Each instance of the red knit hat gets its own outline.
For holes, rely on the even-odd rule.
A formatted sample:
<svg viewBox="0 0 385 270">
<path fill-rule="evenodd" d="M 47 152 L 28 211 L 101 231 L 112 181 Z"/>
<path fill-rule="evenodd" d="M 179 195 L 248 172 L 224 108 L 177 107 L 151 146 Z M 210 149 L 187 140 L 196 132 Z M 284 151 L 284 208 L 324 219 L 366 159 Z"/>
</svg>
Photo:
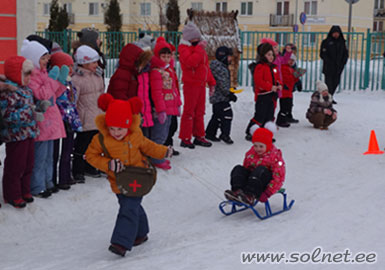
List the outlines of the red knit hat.
<svg viewBox="0 0 385 270">
<path fill-rule="evenodd" d="M 63 52 L 58 52 L 56 53 L 51 55 L 50 62 L 51 62 L 51 66 L 56 66 L 60 67 L 64 65 L 70 66 L 74 64 L 72 57 L 68 54 Z"/>
<path fill-rule="evenodd" d="M 272 47 L 279 45 L 278 44 L 277 42 L 270 38 L 264 38 L 261 40 L 261 44 L 266 43 L 270 43 L 268 44 L 272 45 Z"/>
<path fill-rule="evenodd" d="M 12 56 L 5 60 L 4 67 L 4 74 L 8 80 L 9 80 L 18 84 L 19 85 L 23 85 L 23 77 L 24 73 L 26 73 L 31 72 L 34 68 L 32 61 L 28 60 L 25 58 L 21 56 Z"/>
<path fill-rule="evenodd" d="M 271 149 L 272 146 L 273 134 L 271 131 L 265 128 L 257 128 L 252 137 L 252 141 L 253 143 L 258 142 L 265 144 L 266 146 L 267 151 Z"/>
<path fill-rule="evenodd" d="M 155 49 L 154 47 L 154 52 L 155 56 L 159 57 L 159 53 L 161 49 L 166 48 L 170 49 L 171 52 L 172 50 L 170 44 L 166 42 L 165 38 L 163 37 L 159 37 L 156 42 Z"/>
<path fill-rule="evenodd" d="M 122 100 L 114 99 L 111 95 L 107 93 L 108 94 L 103 94 L 99 97 L 98 101 L 98 105 L 102 110 L 106 112 L 105 120 L 107 126 L 112 127 L 130 128 L 132 121 L 132 115 L 140 113 L 142 106 L 142 102 L 138 97 L 134 97 L 127 100 Z"/>
</svg>

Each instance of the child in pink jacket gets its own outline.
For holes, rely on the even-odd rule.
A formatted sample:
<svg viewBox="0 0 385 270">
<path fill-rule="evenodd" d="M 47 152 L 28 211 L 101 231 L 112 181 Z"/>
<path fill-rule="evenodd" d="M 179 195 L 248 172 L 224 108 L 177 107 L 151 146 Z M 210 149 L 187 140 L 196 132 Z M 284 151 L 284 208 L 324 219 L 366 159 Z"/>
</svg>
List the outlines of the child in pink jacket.
<svg viewBox="0 0 385 270">
<path fill-rule="evenodd" d="M 35 140 L 34 166 L 31 179 L 31 194 L 38 197 L 46 198 L 50 196 L 52 192 L 59 191 L 54 186 L 52 181 L 53 165 L 53 141 L 57 139 L 66 137 L 64 126 L 59 109 L 56 104 L 56 98 L 60 96 L 65 91 L 66 87 L 58 81 L 68 76 L 68 68 L 60 71 L 58 67 L 53 67 L 49 74 L 47 71 L 47 66 L 50 56 L 47 49 L 42 45 L 35 41 L 24 40 L 21 50 L 21 55 L 32 61 L 34 67 L 29 85 L 36 100 L 48 100 L 50 104 L 44 115 L 44 120 L 38 123 L 38 127 L 40 131 L 40 135 Z"/>
<path fill-rule="evenodd" d="M 253 145 L 251 149 L 247 152 L 242 166 L 238 165 L 234 167 L 231 173 L 231 190 L 225 190 L 225 197 L 229 200 L 233 200 L 248 204 L 253 205 L 256 199 L 261 202 L 265 202 L 282 187 L 285 177 L 285 165 L 281 151 L 272 144 L 273 134 L 270 130 L 263 128 L 257 128 L 253 135 L 252 139 Z"/>
<path fill-rule="evenodd" d="M 165 65 L 165 67 L 160 66 L 152 68 L 150 74 L 151 96 L 154 104 L 155 110 L 154 124 L 151 128 L 150 139 L 159 144 L 164 144 L 168 136 L 172 116 L 179 115 L 179 113 L 181 102 L 177 85 L 178 81 L 174 70 L 171 65 L 172 53 L 170 46 L 163 37 L 158 37 L 154 50 L 155 58 L 159 58 Z M 159 160 L 155 159 L 152 159 L 152 163 L 157 167 L 166 170 L 172 169 L 168 160 L 164 159 Z"/>
</svg>

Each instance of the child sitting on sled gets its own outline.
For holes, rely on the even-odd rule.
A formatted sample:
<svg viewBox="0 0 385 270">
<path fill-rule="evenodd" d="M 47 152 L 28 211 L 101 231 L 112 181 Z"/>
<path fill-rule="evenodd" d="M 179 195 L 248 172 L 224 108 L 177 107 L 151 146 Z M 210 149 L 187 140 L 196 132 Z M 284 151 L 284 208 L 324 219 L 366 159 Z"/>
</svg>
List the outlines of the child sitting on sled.
<svg viewBox="0 0 385 270">
<path fill-rule="evenodd" d="M 253 205 L 256 199 L 261 202 L 265 202 L 282 187 L 285 176 L 285 164 L 280 150 L 273 145 L 273 133 L 269 130 L 265 128 L 257 128 L 252 137 L 252 141 L 253 145 L 250 150 L 246 153 L 243 165 L 236 165 L 231 172 L 231 190 L 226 190 L 225 195 L 226 199 L 240 202 L 246 204 Z"/>
</svg>

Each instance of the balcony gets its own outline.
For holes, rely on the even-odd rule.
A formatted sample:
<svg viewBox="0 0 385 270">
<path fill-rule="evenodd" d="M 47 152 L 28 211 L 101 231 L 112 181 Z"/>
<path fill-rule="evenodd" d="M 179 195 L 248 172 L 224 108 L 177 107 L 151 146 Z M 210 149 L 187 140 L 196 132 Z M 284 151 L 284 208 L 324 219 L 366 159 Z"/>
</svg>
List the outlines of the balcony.
<svg viewBox="0 0 385 270">
<path fill-rule="evenodd" d="M 69 23 L 70 24 L 75 24 L 75 14 L 73 13 L 68 13 Z"/>
<path fill-rule="evenodd" d="M 383 8 L 375 8 L 374 11 L 374 17 L 385 17 L 385 9 Z"/>
<path fill-rule="evenodd" d="M 294 22 L 294 14 L 282 15 L 270 14 L 270 26 L 272 27 L 289 26 L 293 26 Z"/>
</svg>

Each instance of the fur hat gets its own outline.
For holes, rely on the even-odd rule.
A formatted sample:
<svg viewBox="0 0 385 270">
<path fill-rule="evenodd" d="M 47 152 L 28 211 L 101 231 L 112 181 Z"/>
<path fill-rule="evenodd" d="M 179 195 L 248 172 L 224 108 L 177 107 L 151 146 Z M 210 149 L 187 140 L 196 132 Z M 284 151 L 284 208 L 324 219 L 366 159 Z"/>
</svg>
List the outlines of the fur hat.
<svg viewBox="0 0 385 270">
<path fill-rule="evenodd" d="M 83 45 L 87 45 L 91 47 L 96 50 L 98 49 L 97 43 L 96 42 L 99 37 L 99 33 L 96 29 L 92 28 L 84 28 L 76 35 L 78 35 L 80 43 Z"/>
<path fill-rule="evenodd" d="M 192 22 L 188 22 L 184 27 L 182 32 L 183 36 L 183 39 L 189 41 L 196 39 L 201 39 L 201 34 L 197 26 Z"/>
<path fill-rule="evenodd" d="M 86 45 L 81 45 L 76 51 L 75 55 L 75 59 L 78 64 L 86 64 L 95 62 L 99 61 L 100 57 L 97 51 L 90 47 Z"/>
<path fill-rule="evenodd" d="M 319 80 L 316 83 L 316 87 L 317 91 L 321 93 L 322 92 L 326 90 L 327 92 L 328 90 L 328 89 L 327 85 L 323 82 Z"/>
<path fill-rule="evenodd" d="M 139 40 L 134 42 L 133 44 L 139 47 L 144 50 L 153 50 L 155 46 L 155 39 L 151 36 L 144 33 L 140 33 L 139 36 Z"/>
<path fill-rule="evenodd" d="M 267 151 L 268 151 L 272 148 L 273 133 L 269 130 L 265 128 L 257 128 L 252 137 L 252 142 L 255 143 L 257 142 L 265 144 L 266 146 Z"/>
<path fill-rule="evenodd" d="M 103 94 L 99 97 L 98 101 L 98 105 L 102 110 L 106 112 L 105 119 L 106 125 L 109 127 L 113 127 L 130 128 L 132 121 L 132 115 L 140 113 L 142 106 L 142 102 L 138 97 L 134 97 L 127 100 L 123 100 L 115 99 L 111 95 L 107 93 L 108 94 Z"/>
<path fill-rule="evenodd" d="M 277 46 L 278 44 L 277 42 L 270 38 L 264 38 L 261 40 L 261 44 L 266 43 L 270 44 L 272 47 Z"/>
<path fill-rule="evenodd" d="M 22 56 L 13 56 L 6 59 L 4 65 L 4 73 L 7 79 L 18 84 L 19 85 L 23 85 L 23 82 L 24 74 L 31 73 L 34 68 L 33 63 L 29 60 L 25 58 Z"/>
<path fill-rule="evenodd" d="M 162 49 L 167 48 L 170 50 L 170 54 L 172 52 L 171 47 L 169 43 L 167 43 L 164 37 L 159 37 L 156 42 L 155 46 L 154 51 L 155 56 L 159 57 L 160 54 L 159 54 Z"/>
<path fill-rule="evenodd" d="M 25 57 L 27 59 L 31 60 L 35 68 L 36 68 L 40 69 L 40 65 L 39 61 L 42 56 L 49 53 L 46 47 L 44 46 L 40 43 L 36 41 L 30 41 L 26 39 L 25 41 L 24 39 L 21 49 L 21 56 Z"/>
</svg>

